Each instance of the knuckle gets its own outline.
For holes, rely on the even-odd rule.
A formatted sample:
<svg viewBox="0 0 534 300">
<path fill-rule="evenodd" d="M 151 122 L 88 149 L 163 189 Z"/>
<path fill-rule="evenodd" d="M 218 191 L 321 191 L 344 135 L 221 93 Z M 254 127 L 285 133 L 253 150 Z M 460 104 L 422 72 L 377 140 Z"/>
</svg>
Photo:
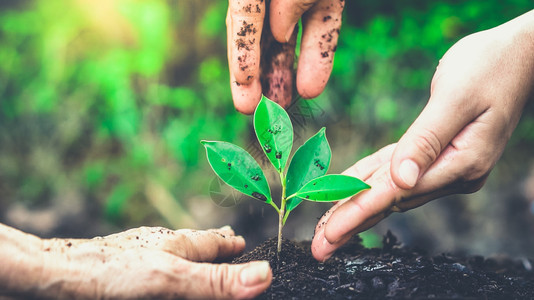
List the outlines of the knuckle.
<svg viewBox="0 0 534 300">
<path fill-rule="evenodd" d="M 298 1 L 296 4 L 299 10 L 301 10 L 301 12 L 304 12 L 308 10 L 312 7 L 314 6 L 317 1 L 318 0 L 300 0 L 302 1 Z"/>
<path fill-rule="evenodd" d="M 464 178 L 465 181 L 472 181 L 477 180 L 486 176 L 490 172 L 492 165 L 486 155 L 476 155 L 474 153 L 465 167 Z"/>
<path fill-rule="evenodd" d="M 424 160 L 428 163 L 435 161 L 439 155 L 442 149 L 443 149 L 441 141 L 439 139 L 437 134 L 433 131 L 429 129 L 425 129 L 423 133 L 416 136 L 412 142 L 419 152 L 424 154 Z"/>
<path fill-rule="evenodd" d="M 230 282 L 230 270 L 227 264 L 224 264 L 213 265 L 210 271 L 209 279 L 210 289 L 211 293 L 214 298 L 227 298 L 232 297 L 232 290 L 227 286 Z"/>
<path fill-rule="evenodd" d="M 360 213 L 358 214 L 363 214 L 366 212 L 368 212 L 368 210 L 365 204 L 361 203 L 360 201 L 356 201 L 352 199 L 348 201 L 347 201 L 348 203 L 346 204 L 352 206 L 351 212 L 352 211 Z"/>
<path fill-rule="evenodd" d="M 461 192 L 466 193 L 472 193 L 477 191 L 481 189 L 490 173 L 492 166 L 489 159 L 482 155 L 481 155 L 471 157 L 468 162 L 465 166 L 463 170 L 463 174 L 461 177 L 462 182 L 461 188 Z"/>
</svg>

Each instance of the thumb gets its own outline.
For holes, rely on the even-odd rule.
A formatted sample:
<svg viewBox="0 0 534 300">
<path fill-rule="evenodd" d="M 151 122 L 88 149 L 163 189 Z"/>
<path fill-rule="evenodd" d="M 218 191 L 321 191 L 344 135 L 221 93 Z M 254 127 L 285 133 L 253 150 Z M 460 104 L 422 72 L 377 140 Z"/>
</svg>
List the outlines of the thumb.
<svg viewBox="0 0 534 300">
<path fill-rule="evenodd" d="M 188 288 L 187 294 L 191 298 L 222 299 L 249 299 L 257 296 L 270 286 L 272 279 L 272 273 L 268 261 L 257 261 L 236 265 L 228 264 L 190 263 L 188 277 L 191 281 L 192 285 Z M 196 283 L 202 283 L 203 286 L 196 288 L 191 288 Z"/>
<path fill-rule="evenodd" d="M 418 180 L 424 173 L 436 160 L 440 155 L 442 151 L 463 128 L 478 116 L 479 110 L 469 104 L 470 101 L 459 101 L 453 100 L 455 95 L 449 94 L 441 94 L 439 95 L 433 95 L 419 116 L 402 137 L 399 141 L 392 157 L 391 168 L 391 175 L 393 180 L 396 185 L 403 189 L 411 189 L 416 185 Z"/>
</svg>

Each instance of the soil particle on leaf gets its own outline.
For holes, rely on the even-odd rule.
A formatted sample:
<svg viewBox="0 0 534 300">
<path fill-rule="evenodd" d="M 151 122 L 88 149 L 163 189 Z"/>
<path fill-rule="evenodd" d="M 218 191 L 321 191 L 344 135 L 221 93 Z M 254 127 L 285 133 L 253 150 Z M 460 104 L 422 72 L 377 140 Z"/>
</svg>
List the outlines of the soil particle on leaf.
<svg viewBox="0 0 534 300">
<path fill-rule="evenodd" d="M 356 237 L 351 240 L 324 263 L 317 262 L 310 253 L 310 242 L 295 243 L 284 239 L 279 262 L 276 255 L 277 239 L 272 238 L 252 251 L 234 259 L 233 263 L 242 263 L 255 260 L 269 260 L 273 273 L 273 280 L 271 285 L 258 299 L 418 299 L 534 299 L 534 272 L 525 267 L 532 264 L 532 260 L 519 261 L 507 258 L 496 259 L 477 256 L 456 256 L 444 254 L 433 257 L 420 250 L 400 246 L 395 236 L 389 233 L 384 237 L 383 248 L 370 249 L 362 247 L 360 239 Z"/>
<path fill-rule="evenodd" d="M 252 194 L 252 198 L 253 197 L 259 200 L 266 202 L 267 200 L 266 196 L 262 194 L 257 192 L 253 192 Z"/>
</svg>

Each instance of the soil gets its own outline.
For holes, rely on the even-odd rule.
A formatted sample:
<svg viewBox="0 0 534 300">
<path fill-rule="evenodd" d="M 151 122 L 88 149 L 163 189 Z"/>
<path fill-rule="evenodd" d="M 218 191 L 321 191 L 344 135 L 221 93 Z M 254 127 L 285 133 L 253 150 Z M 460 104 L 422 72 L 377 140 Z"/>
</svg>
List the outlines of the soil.
<svg viewBox="0 0 534 300">
<path fill-rule="evenodd" d="M 276 238 L 270 239 L 253 250 L 235 259 L 232 263 L 240 263 L 256 260 L 269 260 L 273 271 L 273 280 L 270 288 L 256 299 L 375 299 L 380 298 L 403 299 L 534 299 L 534 272 L 532 268 L 533 260 L 516 260 L 509 258 L 485 258 L 481 256 L 457 256 L 445 254 L 433 257 L 418 249 L 401 247 L 394 235 L 388 232 L 383 241 L 383 248 L 364 248 L 359 238 L 355 237 L 324 263 L 317 262 L 312 256 L 310 250 L 310 242 L 295 242 L 284 239 L 279 262 L 276 255 Z"/>
</svg>

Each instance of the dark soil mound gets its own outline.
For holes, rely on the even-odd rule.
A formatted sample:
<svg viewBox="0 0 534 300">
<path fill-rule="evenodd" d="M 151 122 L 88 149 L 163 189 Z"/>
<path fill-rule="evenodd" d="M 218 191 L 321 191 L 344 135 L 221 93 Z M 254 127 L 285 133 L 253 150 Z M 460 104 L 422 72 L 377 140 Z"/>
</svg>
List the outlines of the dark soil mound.
<svg viewBox="0 0 534 300">
<path fill-rule="evenodd" d="M 234 264 L 256 260 L 268 260 L 273 270 L 273 281 L 271 287 L 257 299 L 348 299 L 365 298 L 424 299 L 428 298 L 451 299 L 534 299 L 534 273 L 531 266 L 532 260 L 521 260 L 485 258 L 478 256 L 461 257 L 448 255 L 430 257 L 422 251 L 399 246 L 395 237 L 389 232 L 384 238 L 384 248 L 365 249 L 358 238 L 354 238 L 325 263 L 319 263 L 311 255 L 309 242 L 295 243 L 284 239 L 279 262 L 276 256 L 276 238 L 272 238 L 252 251 L 234 260 Z"/>
</svg>

